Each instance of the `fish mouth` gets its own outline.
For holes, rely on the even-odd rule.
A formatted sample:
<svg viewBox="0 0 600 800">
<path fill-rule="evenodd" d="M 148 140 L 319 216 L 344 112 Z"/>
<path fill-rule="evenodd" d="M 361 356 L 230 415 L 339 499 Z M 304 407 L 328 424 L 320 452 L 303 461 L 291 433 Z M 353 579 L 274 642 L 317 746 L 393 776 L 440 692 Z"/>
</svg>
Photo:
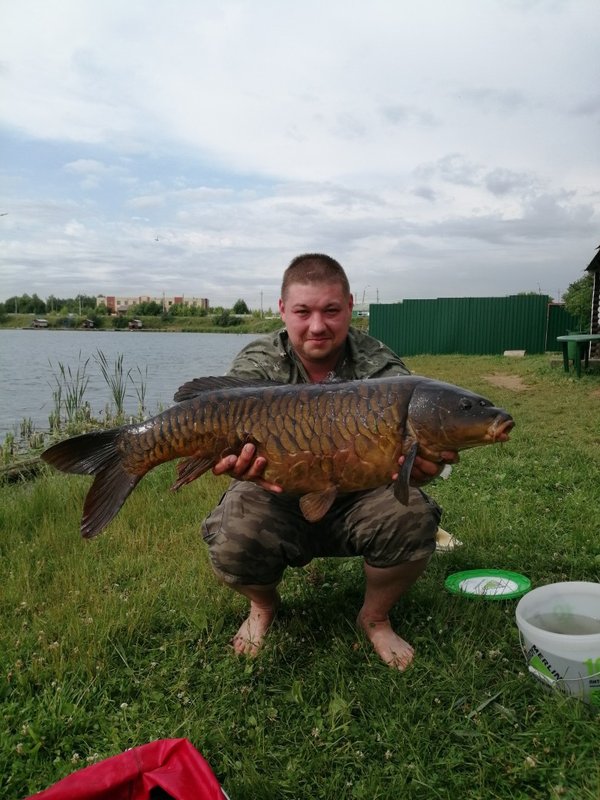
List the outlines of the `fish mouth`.
<svg viewBox="0 0 600 800">
<path fill-rule="evenodd" d="M 515 423 L 512 417 L 507 417 L 503 415 L 498 415 L 493 421 L 488 430 L 488 435 L 491 442 L 495 442 L 499 440 L 504 441 L 508 440 L 510 432 L 514 428 Z"/>
</svg>

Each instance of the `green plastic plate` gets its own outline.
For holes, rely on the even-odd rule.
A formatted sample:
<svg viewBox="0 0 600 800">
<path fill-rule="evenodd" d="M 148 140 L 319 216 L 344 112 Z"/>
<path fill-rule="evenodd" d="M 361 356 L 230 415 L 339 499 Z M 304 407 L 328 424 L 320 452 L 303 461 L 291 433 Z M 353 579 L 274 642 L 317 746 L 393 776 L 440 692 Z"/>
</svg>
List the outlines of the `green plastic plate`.
<svg viewBox="0 0 600 800">
<path fill-rule="evenodd" d="M 531 581 L 523 575 L 512 571 L 491 569 L 477 569 L 454 573 L 447 577 L 445 584 L 446 589 L 454 594 L 472 597 L 481 597 L 494 600 L 519 598 L 531 589 Z"/>
</svg>

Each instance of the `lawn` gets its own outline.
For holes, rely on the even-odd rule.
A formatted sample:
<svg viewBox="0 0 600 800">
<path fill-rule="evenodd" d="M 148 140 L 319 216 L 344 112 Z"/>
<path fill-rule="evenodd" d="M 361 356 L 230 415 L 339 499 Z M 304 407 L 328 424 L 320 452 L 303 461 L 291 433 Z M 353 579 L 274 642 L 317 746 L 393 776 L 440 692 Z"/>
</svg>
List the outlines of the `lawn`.
<svg viewBox="0 0 600 800">
<path fill-rule="evenodd" d="M 235 657 L 228 643 L 244 616 L 244 601 L 213 581 L 198 524 L 228 483 L 207 475 L 174 495 L 167 490 L 175 472 L 172 463 L 159 468 L 144 480 L 106 532 L 90 543 L 79 539 L 78 524 L 88 480 L 44 469 L 37 479 L 1 486 L 0 539 L 2 566 L 0 655 L 3 720 L 0 732 L 0 797 L 21 799 L 83 766 L 156 738 L 187 737 L 209 762 L 232 800 L 328 798 L 391 798 L 484 800 L 488 798 L 597 800 L 600 795 L 600 713 L 591 705 L 545 690 L 528 675 L 514 618 L 516 601 L 468 599 L 446 593 L 443 581 L 452 571 L 481 567 L 510 569 L 526 574 L 535 586 L 561 580 L 599 580 L 600 375 L 568 376 L 546 356 L 524 358 L 426 356 L 410 358 L 413 371 L 470 387 L 512 412 L 517 425 L 508 444 L 465 452 L 449 480 L 432 483 L 429 491 L 445 509 L 443 525 L 465 543 L 450 554 L 434 556 L 425 575 L 392 614 L 395 625 L 417 649 L 415 665 L 403 674 L 382 665 L 353 627 L 361 600 L 362 570 L 358 560 L 323 560 L 288 572 L 281 587 L 284 603 L 266 647 L 254 662 Z"/>
</svg>

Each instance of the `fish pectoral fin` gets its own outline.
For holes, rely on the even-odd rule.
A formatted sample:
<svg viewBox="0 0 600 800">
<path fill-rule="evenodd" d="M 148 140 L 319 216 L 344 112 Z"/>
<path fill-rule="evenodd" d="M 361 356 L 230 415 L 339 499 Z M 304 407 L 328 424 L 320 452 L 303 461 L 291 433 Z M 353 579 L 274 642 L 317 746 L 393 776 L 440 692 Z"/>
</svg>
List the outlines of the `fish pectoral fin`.
<svg viewBox="0 0 600 800">
<path fill-rule="evenodd" d="M 302 496 L 299 502 L 302 513 L 306 520 L 310 522 L 316 522 L 323 518 L 330 508 L 334 501 L 337 495 L 337 488 L 333 486 L 322 491 L 309 493 Z"/>
<path fill-rule="evenodd" d="M 180 462 L 177 467 L 178 478 L 170 488 L 174 491 L 191 482 L 203 474 L 210 469 L 214 462 L 214 458 L 192 456 Z"/>
<path fill-rule="evenodd" d="M 405 454 L 405 459 L 401 467 L 394 485 L 394 494 L 397 500 L 404 505 L 408 505 L 409 497 L 409 485 L 411 471 L 418 451 L 418 444 L 416 440 Z"/>
</svg>

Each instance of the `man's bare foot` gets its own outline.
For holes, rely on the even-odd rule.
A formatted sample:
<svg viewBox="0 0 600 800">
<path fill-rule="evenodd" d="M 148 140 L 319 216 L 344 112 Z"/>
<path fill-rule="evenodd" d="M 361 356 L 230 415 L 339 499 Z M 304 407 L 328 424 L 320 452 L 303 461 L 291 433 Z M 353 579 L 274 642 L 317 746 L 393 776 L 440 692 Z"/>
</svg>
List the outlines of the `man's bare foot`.
<svg viewBox="0 0 600 800">
<path fill-rule="evenodd" d="M 395 633 L 388 619 L 376 621 L 365 619 L 360 613 L 357 619 L 357 625 L 365 634 L 382 660 L 388 665 L 401 671 L 405 670 L 412 662 L 414 657 L 414 651 L 411 645 Z"/>
<path fill-rule="evenodd" d="M 266 634 L 274 619 L 279 603 L 279 596 L 273 604 L 260 605 L 251 601 L 249 615 L 240 627 L 237 633 L 232 640 L 232 644 L 236 653 L 254 657 L 257 655 L 263 643 Z"/>
</svg>

